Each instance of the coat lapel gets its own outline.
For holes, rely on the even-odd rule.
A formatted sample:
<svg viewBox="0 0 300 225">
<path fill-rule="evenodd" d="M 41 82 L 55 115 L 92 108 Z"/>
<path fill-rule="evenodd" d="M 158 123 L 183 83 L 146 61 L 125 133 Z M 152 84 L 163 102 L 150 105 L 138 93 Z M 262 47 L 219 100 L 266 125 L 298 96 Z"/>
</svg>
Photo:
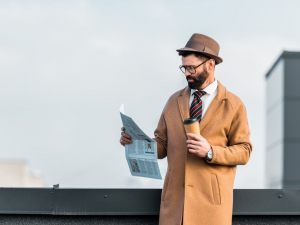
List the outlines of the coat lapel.
<svg viewBox="0 0 300 225">
<path fill-rule="evenodd" d="M 182 120 L 183 121 L 188 118 L 190 117 L 189 108 L 190 91 L 189 87 L 185 87 L 187 88 L 184 88 L 178 97 L 178 105 L 180 113 Z"/>
<path fill-rule="evenodd" d="M 206 112 L 203 118 L 200 123 L 200 131 L 202 131 L 209 123 L 211 121 L 216 117 L 217 117 L 220 110 L 218 110 L 222 103 L 225 98 L 226 100 L 226 90 L 224 86 L 219 82 L 218 83 L 217 94 L 216 96 L 211 103 Z"/>
</svg>

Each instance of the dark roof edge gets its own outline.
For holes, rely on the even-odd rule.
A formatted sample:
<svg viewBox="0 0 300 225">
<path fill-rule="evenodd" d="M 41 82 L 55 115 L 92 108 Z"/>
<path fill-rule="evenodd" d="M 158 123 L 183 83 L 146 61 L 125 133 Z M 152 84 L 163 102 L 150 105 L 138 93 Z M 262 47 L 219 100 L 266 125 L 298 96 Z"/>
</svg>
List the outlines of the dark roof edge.
<svg viewBox="0 0 300 225">
<path fill-rule="evenodd" d="M 59 188 L 55 189 L 49 188 L 0 188 L 0 215 L 5 214 L 48 215 L 72 215 L 76 216 L 85 215 L 159 215 L 161 195 L 161 189 L 77 189 Z M 234 202 L 233 215 L 300 215 L 300 189 L 234 189 Z"/>
<path fill-rule="evenodd" d="M 300 52 L 298 51 L 283 51 L 279 56 L 271 67 L 266 74 L 265 77 L 268 78 L 268 77 L 274 69 L 281 59 L 286 58 L 300 58 Z"/>
</svg>

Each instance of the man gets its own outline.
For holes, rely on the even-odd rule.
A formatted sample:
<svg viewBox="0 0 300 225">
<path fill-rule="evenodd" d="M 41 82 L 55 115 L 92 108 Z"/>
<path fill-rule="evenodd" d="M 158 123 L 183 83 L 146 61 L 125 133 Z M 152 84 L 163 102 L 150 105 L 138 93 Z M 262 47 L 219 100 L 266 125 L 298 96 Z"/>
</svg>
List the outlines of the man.
<svg viewBox="0 0 300 225">
<path fill-rule="evenodd" d="M 219 45 L 213 38 L 200 34 L 193 34 L 185 47 L 177 50 L 182 58 L 182 64 L 180 68 L 188 81 L 188 86 L 172 95 L 167 102 L 159 121 L 155 134 L 158 151 L 158 158 L 167 157 L 168 167 L 161 198 L 161 203 L 159 225 L 228 225 L 232 224 L 233 188 L 237 165 L 243 165 L 248 162 L 252 148 L 249 138 L 249 130 L 245 106 L 239 98 L 230 92 L 219 82 L 214 77 L 215 66 L 223 61 L 219 55 Z M 185 133 L 183 121 L 189 117 L 199 118 L 200 134 Z M 131 144 L 131 137 L 123 130 L 120 141 L 122 145 Z"/>
</svg>

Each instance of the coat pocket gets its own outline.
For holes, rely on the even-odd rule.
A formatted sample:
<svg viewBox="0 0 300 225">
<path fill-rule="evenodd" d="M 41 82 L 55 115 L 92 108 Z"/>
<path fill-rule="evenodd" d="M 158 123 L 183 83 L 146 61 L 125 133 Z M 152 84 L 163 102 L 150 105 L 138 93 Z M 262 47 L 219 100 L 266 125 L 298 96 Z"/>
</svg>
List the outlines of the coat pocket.
<svg viewBox="0 0 300 225">
<path fill-rule="evenodd" d="M 219 182 L 218 178 L 216 174 L 211 174 L 211 183 L 213 202 L 216 205 L 220 205 L 221 203 L 221 196 Z"/>
</svg>

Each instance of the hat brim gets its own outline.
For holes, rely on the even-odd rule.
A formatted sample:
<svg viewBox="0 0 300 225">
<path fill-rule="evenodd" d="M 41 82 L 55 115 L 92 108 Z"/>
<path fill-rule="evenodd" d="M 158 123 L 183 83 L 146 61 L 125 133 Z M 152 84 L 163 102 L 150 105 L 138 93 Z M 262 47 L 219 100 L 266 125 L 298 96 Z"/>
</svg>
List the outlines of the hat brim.
<svg viewBox="0 0 300 225">
<path fill-rule="evenodd" d="M 186 47 L 184 48 L 179 49 L 175 50 L 179 53 L 184 52 L 193 52 L 203 54 L 204 56 L 208 56 L 209 58 L 213 58 L 215 60 L 216 64 L 218 64 L 224 61 L 223 60 L 221 57 L 211 54 L 210 54 L 206 52 L 200 51 L 192 48 L 188 48 Z"/>
</svg>

